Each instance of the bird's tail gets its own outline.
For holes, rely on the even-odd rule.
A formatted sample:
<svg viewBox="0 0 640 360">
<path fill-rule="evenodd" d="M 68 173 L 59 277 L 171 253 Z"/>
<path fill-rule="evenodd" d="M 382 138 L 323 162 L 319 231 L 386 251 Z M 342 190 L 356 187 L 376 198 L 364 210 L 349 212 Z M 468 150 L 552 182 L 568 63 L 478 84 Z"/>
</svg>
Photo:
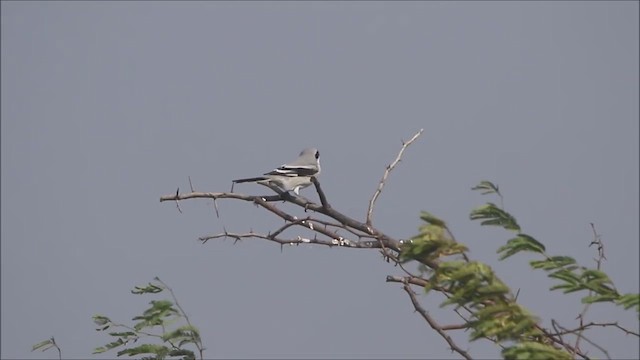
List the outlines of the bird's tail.
<svg viewBox="0 0 640 360">
<path fill-rule="evenodd" d="M 238 183 L 251 182 L 255 182 L 268 179 L 265 177 L 254 177 L 252 178 L 247 178 L 232 180 L 233 183 Z"/>
</svg>

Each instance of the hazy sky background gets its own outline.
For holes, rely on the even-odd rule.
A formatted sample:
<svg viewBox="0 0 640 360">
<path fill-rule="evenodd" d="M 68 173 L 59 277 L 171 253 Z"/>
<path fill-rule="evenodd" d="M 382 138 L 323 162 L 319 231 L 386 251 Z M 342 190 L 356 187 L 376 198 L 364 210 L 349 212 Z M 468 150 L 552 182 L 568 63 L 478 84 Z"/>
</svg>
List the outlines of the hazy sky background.
<svg viewBox="0 0 640 360">
<path fill-rule="evenodd" d="M 319 147 L 323 166 L 320 182 L 334 207 L 361 220 L 386 165 L 395 157 L 402 141 L 422 127 L 425 131 L 390 177 L 374 216 L 374 225 L 397 239 L 417 234 L 420 210 L 427 210 L 447 220 L 458 240 L 470 246 L 472 259 L 488 262 L 513 289 L 520 288 L 520 300 L 549 327 L 551 317 L 570 327 L 580 311 L 579 297 L 547 292 L 552 283 L 543 273 L 531 271 L 523 255 L 499 263 L 495 252 L 512 234 L 468 221 L 470 210 L 491 199 L 469 190 L 483 178 L 501 185 L 507 210 L 515 214 L 524 231 L 546 244 L 549 254 L 574 256 L 582 265 L 594 266 L 590 222 L 595 223 L 607 249 L 604 267 L 621 292 L 639 292 L 638 171 L 639 107 L 638 2 L 206 2 L 2 2 L 1 20 L 1 182 L 2 358 L 56 358 L 57 353 L 30 353 L 32 344 L 54 335 L 66 358 L 84 358 L 111 338 L 95 331 L 90 317 L 98 312 L 126 324 L 153 298 L 131 295 L 129 290 L 158 276 L 172 286 L 194 323 L 201 328 L 207 358 L 295 357 L 428 358 L 454 357 L 443 340 L 415 313 L 400 285 L 385 283 L 386 274 L 402 275 L 400 270 L 382 261 L 378 252 L 314 246 L 281 247 L 261 240 L 198 243 L 197 237 L 223 231 L 269 231 L 282 221 L 247 203 L 220 200 L 221 219 L 216 219 L 211 200 L 184 201 L 180 215 L 174 203 L 159 203 L 159 196 L 189 189 L 188 175 L 198 191 L 228 191 L 233 178 L 254 176 L 295 158 L 302 147 Z M 638 358 L 638 340 L 609 329 L 591 334 L 615 358 Z M 591 308 L 588 320 L 615 321 L 638 331 L 637 315 L 607 304 Z M 444 324 L 458 323 L 449 309 L 438 311 L 439 297 L 421 297 L 426 308 Z M 500 349 L 480 340 L 468 348 L 475 358 L 495 357 Z M 241 184 L 235 190 L 258 195 L 269 191 L 259 185 Z M 452 335 L 463 344 L 468 334 L 457 332 Z M 312 188 L 303 190 L 303 195 L 317 199 Z M 590 356 L 605 357 L 591 348 Z M 114 351 L 97 358 L 114 358 Z"/>
</svg>

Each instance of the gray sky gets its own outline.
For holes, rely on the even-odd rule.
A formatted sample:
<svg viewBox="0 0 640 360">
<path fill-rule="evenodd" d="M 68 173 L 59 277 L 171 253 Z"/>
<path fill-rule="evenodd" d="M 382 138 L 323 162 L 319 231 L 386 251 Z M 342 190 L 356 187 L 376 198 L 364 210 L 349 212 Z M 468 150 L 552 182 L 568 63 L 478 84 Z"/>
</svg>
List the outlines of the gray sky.
<svg viewBox="0 0 640 360">
<path fill-rule="evenodd" d="M 180 215 L 173 203 L 159 203 L 159 196 L 188 188 L 188 175 L 199 191 L 228 191 L 231 179 L 257 175 L 293 158 L 308 145 L 321 149 L 323 170 L 320 180 L 333 206 L 361 220 L 382 172 L 408 137 L 422 127 L 426 130 L 391 176 L 378 204 L 373 223 L 398 239 L 416 234 L 422 209 L 446 219 L 459 240 L 471 247 L 470 257 L 489 263 L 519 293 L 523 304 L 549 324 L 551 317 L 571 326 L 580 310 L 579 298 L 546 291 L 553 283 L 542 273 L 529 271 L 526 255 L 499 262 L 495 251 L 511 234 L 468 221 L 469 210 L 491 199 L 469 190 L 483 178 L 500 184 L 507 206 L 526 232 L 544 243 L 551 254 L 573 256 L 583 265 L 593 266 L 590 222 L 594 222 L 606 245 L 605 269 L 622 292 L 639 292 L 638 160 L 638 2 L 344 2 L 190 2 L 3 2 L 1 19 L 2 309 L 1 358 L 54 358 L 54 353 L 30 353 L 31 345 L 54 335 L 67 358 L 82 358 L 111 339 L 95 330 L 90 316 L 99 312 L 124 323 L 144 309 L 151 298 L 131 296 L 129 290 L 158 276 L 171 285 L 203 335 L 207 358 L 274 357 L 415 357 L 422 358 L 453 357 L 445 342 L 418 317 L 399 285 L 384 283 L 385 275 L 402 273 L 382 260 L 377 252 L 306 246 L 281 248 L 265 241 L 199 243 L 196 237 L 223 231 L 269 230 L 282 222 L 245 202 L 220 201 L 221 220 L 215 217 L 211 200 L 185 201 Z M 637 340 L 614 331 L 593 331 L 593 336 L 617 358 L 639 357 Z M 615 320 L 638 331 L 637 315 L 606 304 L 591 308 L 589 320 Z M 450 310 L 438 311 L 439 298 L 423 297 L 425 306 L 444 323 L 457 323 Z M 468 348 L 474 357 L 496 357 L 496 347 L 479 340 Z M 243 183 L 236 191 L 266 193 L 263 187 Z M 302 193 L 316 198 L 311 187 Z M 466 333 L 453 334 L 461 342 Z"/>
</svg>

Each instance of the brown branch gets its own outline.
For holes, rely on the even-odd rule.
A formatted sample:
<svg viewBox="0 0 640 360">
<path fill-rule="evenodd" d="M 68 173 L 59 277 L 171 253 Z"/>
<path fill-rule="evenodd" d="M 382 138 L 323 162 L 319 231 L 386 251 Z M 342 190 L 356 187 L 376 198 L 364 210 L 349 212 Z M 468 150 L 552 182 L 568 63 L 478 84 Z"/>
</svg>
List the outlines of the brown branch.
<svg viewBox="0 0 640 360">
<path fill-rule="evenodd" d="M 373 236 L 366 234 L 356 230 L 350 228 L 342 224 L 334 223 L 332 222 L 319 219 L 312 219 L 313 221 L 326 227 L 332 227 L 349 232 L 360 239 L 364 238 L 375 239 Z M 311 218 L 308 219 L 311 220 Z"/>
<path fill-rule="evenodd" d="M 422 316 L 427 322 L 440 336 L 444 338 L 449 345 L 452 351 L 456 352 L 466 359 L 470 360 L 472 357 L 464 350 L 457 345 L 453 340 L 445 331 L 428 313 L 419 303 L 415 294 L 408 284 L 404 284 L 403 288 L 408 294 L 413 305 L 416 311 L 422 315 Z"/>
<path fill-rule="evenodd" d="M 169 201 L 179 201 L 189 199 L 200 198 L 223 199 L 228 199 L 226 198 L 248 201 L 254 201 L 254 198 L 261 198 L 265 201 L 281 201 L 283 197 L 279 196 L 258 196 L 246 195 L 237 193 L 215 192 L 202 192 L 180 193 L 176 192 L 176 194 L 172 195 L 165 195 L 160 197 L 160 202 Z"/>
<path fill-rule="evenodd" d="M 297 219 L 293 221 L 286 223 L 274 232 L 269 235 L 269 236 L 274 238 L 279 235 L 284 231 L 289 228 L 293 226 L 301 226 L 309 229 L 315 232 L 326 236 L 336 241 L 340 244 L 346 243 L 347 244 L 356 243 L 339 235 L 337 232 L 327 229 L 326 226 L 320 226 L 315 222 L 318 221 L 310 217 L 302 219 Z"/>
<path fill-rule="evenodd" d="M 403 141 L 402 147 L 398 154 L 396 158 L 391 164 L 387 166 L 381 180 L 380 181 L 377 188 L 369 202 L 369 205 L 366 218 L 366 224 L 371 226 L 372 222 L 372 215 L 374 206 L 377 199 L 381 193 L 385 185 L 385 183 L 390 173 L 401 160 L 403 154 L 407 147 L 417 139 L 422 133 L 424 129 L 420 129 L 409 141 L 405 142 Z"/>
<path fill-rule="evenodd" d="M 330 208 L 330 206 L 323 191 L 322 190 L 319 182 L 316 177 L 311 177 L 311 180 L 315 187 L 320 199 L 322 206 L 326 209 Z"/>
<path fill-rule="evenodd" d="M 418 277 L 408 276 L 409 277 L 404 277 L 388 275 L 386 278 L 386 282 L 394 282 L 406 284 L 411 284 L 416 285 L 422 287 L 424 287 L 430 283 L 426 280 Z"/>
<path fill-rule="evenodd" d="M 556 335 L 559 330 L 557 329 L 560 325 L 552 319 L 552 325 L 556 331 L 556 334 L 550 332 L 546 329 L 539 325 L 535 325 L 535 328 L 543 333 L 545 337 L 555 344 L 560 346 L 564 348 L 568 352 L 579 356 L 584 359 L 591 359 L 587 355 L 578 349 L 576 349 L 572 346 L 568 344 L 563 340 L 561 335 Z"/>
<path fill-rule="evenodd" d="M 465 330 L 469 328 L 470 326 L 467 324 L 457 324 L 453 325 L 445 325 L 441 326 L 441 329 L 445 331 L 456 330 Z"/>
<path fill-rule="evenodd" d="M 267 203 L 278 201 L 285 201 L 299 206 L 305 209 L 311 210 L 324 215 L 337 221 L 347 227 L 349 227 L 370 235 L 379 241 L 383 242 L 383 245 L 399 253 L 401 242 L 385 234 L 373 227 L 358 221 L 345 215 L 331 207 L 326 208 L 300 196 L 291 195 L 290 193 L 283 193 L 279 195 L 271 196 L 255 196 L 238 193 L 212 192 L 195 192 L 161 196 L 160 201 L 176 201 L 197 198 L 228 199 L 236 199 L 255 203 L 280 216 L 289 221 L 296 220 L 292 216 L 284 214 L 274 206 Z M 424 265 L 434 268 L 438 268 L 436 262 L 428 262 Z M 368 246 L 371 247 L 380 248 L 380 246 Z"/>
<path fill-rule="evenodd" d="M 574 329 L 564 329 L 564 331 L 558 331 L 554 334 L 559 336 L 568 334 L 577 335 L 576 333 L 595 327 L 615 327 L 623 332 L 627 335 L 632 335 L 640 338 L 640 333 L 627 329 L 621 326 L 616 322 L 603 323 L 589 322 L 591 323 L 584 324 Z"/>
</svg>

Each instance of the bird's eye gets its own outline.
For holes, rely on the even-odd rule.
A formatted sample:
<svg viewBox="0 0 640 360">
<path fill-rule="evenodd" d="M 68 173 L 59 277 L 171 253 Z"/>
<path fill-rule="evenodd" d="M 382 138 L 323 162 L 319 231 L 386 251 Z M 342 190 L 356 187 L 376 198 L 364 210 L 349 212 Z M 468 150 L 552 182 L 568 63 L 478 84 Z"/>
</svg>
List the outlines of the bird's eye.
<svg viewBox="0 0 640 360">
<path fill-rule="evenodd" d="M 319 155 L 319 151 L 316 151 L 315 156 L 316 159 L 318 159 L 320 154 Z"/>
</svg>

